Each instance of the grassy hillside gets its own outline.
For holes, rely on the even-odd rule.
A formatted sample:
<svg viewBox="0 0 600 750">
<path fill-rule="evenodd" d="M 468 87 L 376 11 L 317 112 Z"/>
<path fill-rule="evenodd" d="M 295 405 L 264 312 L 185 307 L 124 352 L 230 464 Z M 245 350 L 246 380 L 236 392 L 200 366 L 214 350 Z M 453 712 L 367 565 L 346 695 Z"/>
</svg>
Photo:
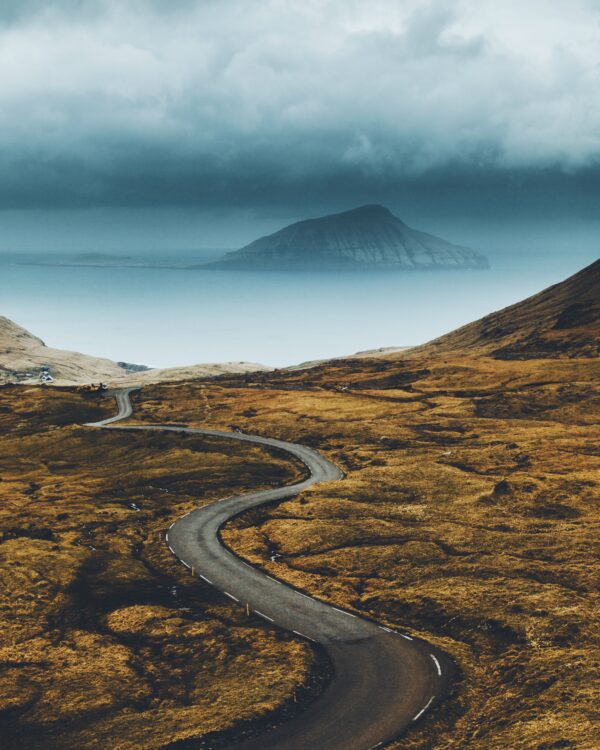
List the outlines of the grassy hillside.
<svg viewBox="0 0 600 750">
<path fill-rule="evenodd" d="M 345 470 L 346 481 L 312 489 L 293 500 L 240 517 L 224 531 L 225 541 L 254 564 L 316 596 L 430 640 L 453 657 L 462 676 L 451 699 L 398 746 L 413 750 L 454 749 L 483 750 L 574 748 L 593 750 L 598 740 L 593 724 L 597 697 L 598 604 L 595 545 L 599 529 L 598 501 L 600 457 L 596 446 L 600 367 L 598 359 L 505 361 L 461 357 L 390 362 L 349 362 L 243 383 L 233 379 L 210 384 L 144 389 L 136 411 L 140 422 L 171 421 L 226 427 L 233 424 L 249 431 L 312 444 Z"/>
<path fill-rule="evenodd" d="M 240 516 L 223 530 L 224 540 L 248 560 L 313 595 L 434 642 L 454 659 L 459 672 L 453 695 L 395 747 L 405 750 L 595 750 L 600 744 L 597 730 L 599 611 L 596 545 L 600 526 L 598 424 L 600 408 L 600 358 L 588 356 L 597 345 L 596 264 L 570 280 L 497 315 L 493 325 L 518 327 L 489 336 L 489 317 L 423 349 L 376 358 L 337 360 L 302 370 L 247 374 L 197 382 L 146 385 L 134 398 L 136 421 L 235 428 L 312 445 L 345 470 L 345 481 L 313 487 L 296 498 Z M 9 387 L 0 389 L 0 501 L 4 587 L 0 607 L 4 647 L 0 693 L 3 736 L 13 737 L 11 749 L 163 748 L 189 750 L 230 744 L 231 732 L 259 731 L 318 693 L 327 674 L 317 652 L 242 613 L 176 565 L 162 542 L 169 522 L 197 505 L 246 488 L 294 480 L 300 468 L 264 451 L 200 438 L 93 431 L 71 426 L 106 412 L 108 406 L 90 394 Z"/>
<path fill-rule="evenodd" d="M 413 350 L 417 356 L 433 356 L 451 352 L 466 352 L 492 356 L 498 359 L 523 359 L 588 356 L 592 357 L 600 355 L 600 259 L 573 276 L 523 301 L 487 316 Z"/>
<path fill-rule="evenodd" d="M 46 346 L 43 341 L 9 319 L 0 316 L 0 383 L 22 382 L 33 383 L 37 381 L 42 368 L 47 370 L 58 383 L 81 383 L 100 382 L 124 375 L 124 370 L 111 360 L 51 348 Z"/>
</svg>

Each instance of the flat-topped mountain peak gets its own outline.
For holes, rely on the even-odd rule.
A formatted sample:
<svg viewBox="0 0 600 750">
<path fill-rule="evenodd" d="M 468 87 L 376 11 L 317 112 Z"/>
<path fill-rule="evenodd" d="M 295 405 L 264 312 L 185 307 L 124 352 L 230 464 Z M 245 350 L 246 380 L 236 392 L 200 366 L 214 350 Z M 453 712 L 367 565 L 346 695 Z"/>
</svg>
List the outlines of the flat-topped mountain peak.
<svg viewBox="0 0 600 750">
<path fill-rule="evenodd" d="M 387 217 L 393 217 L 392 212 L 386 207 L 380 204 L 366 204 L 356 208 L 333 214 L 331 214 L 321 218 L 331 219 L 348 217 L 360 219 L 365 218 L 373 218 L 375 219 Z M 317 218 L 311 221 L 318 221 L 321 219 Z"/>
</svg>

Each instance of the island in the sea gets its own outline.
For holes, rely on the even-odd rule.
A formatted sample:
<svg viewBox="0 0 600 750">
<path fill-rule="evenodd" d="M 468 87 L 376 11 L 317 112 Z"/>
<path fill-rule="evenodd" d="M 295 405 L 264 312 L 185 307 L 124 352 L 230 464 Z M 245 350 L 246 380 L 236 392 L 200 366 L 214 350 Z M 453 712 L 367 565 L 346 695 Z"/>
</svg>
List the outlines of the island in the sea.
<svg viewBox="0 0 600 750">
<path fill-rule="evenodd" d="M 194 267 L 206 269 L 231 270 L 315 271 L 379 269 L 418 270 L 453 269 L 485 269 L 489 267 L 487 258 L 478 251 L 451 243 L 431 234 L 412 229 L 382 205 L 366 205 L 349 211 L 296 222 L 270 235 L 262 237 L 238 250 L 228 253 L 221 259 Z"/>
</svg>

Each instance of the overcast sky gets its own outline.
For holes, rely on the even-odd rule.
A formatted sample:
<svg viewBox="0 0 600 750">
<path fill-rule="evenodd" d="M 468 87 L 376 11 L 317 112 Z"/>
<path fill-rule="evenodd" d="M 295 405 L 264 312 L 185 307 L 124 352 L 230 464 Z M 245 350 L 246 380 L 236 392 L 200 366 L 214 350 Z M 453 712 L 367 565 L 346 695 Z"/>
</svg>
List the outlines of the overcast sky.
<svg viewBox="0 0 600 750">
<path fill-rule="evenodd" d="M 0 208 L 7 211 L 117 207 L 185 206 L 292 215 L 374 201 L 453 210 L 525 211 L 535 215 L 560 211 L 594 218 L 600 195 L 600 0 L 373 0 L 45 0 L 2 0 L 0 7 Z"/>
</svg>

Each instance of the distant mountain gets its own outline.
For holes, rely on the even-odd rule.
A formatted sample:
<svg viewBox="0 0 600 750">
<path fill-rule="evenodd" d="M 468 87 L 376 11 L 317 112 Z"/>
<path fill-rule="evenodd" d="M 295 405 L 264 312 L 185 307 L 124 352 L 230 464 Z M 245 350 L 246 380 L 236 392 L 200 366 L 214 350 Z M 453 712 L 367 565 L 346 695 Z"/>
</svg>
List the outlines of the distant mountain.
<svg viewBox="0 0 600 750">
<path fill-rule="evenodd" d="M 9 319 L 0 315 L 0 384 L 15 383 L 31 384 L 41 382 L 52 383 L 56 385 L 73 385 L 105 382 L 111 385 L 126 386 L 218 376 L 227 373 L 241 373 L 271 370 L 263 365 L 244 362 L 190 365 L 186 367 L 162 369 L 152 369 L 123 362 L 117 363 L 110 360 L 74 352 L 55 349 L 46 346 L 43 341 Z"/>
<path fill-rule="evenodd" d="M 477 251 L 456 245 L 430 234 L 412 229 L 382 205 L 367 205 L 349 211 L 294 223 L 270 235 L 258 239 L 237 251 L 230 252 L 218 261 L 194 267 L 209 269 L 236 270 L 274 270 L 297 271 L 384 269 L 412 270 L 433 269 L 483 269 L 488 267 L 487 259 Z"/>
<path fill-rule="evenodd" d="M 545 358 L 597 357 L 600 353 L 600 259 L 569 278 L 529 298 L 460 328 L 425 345 L 411 349 L 410 354 L 433 354 L 466 351 L 505 360 Z"/>
</svg>

